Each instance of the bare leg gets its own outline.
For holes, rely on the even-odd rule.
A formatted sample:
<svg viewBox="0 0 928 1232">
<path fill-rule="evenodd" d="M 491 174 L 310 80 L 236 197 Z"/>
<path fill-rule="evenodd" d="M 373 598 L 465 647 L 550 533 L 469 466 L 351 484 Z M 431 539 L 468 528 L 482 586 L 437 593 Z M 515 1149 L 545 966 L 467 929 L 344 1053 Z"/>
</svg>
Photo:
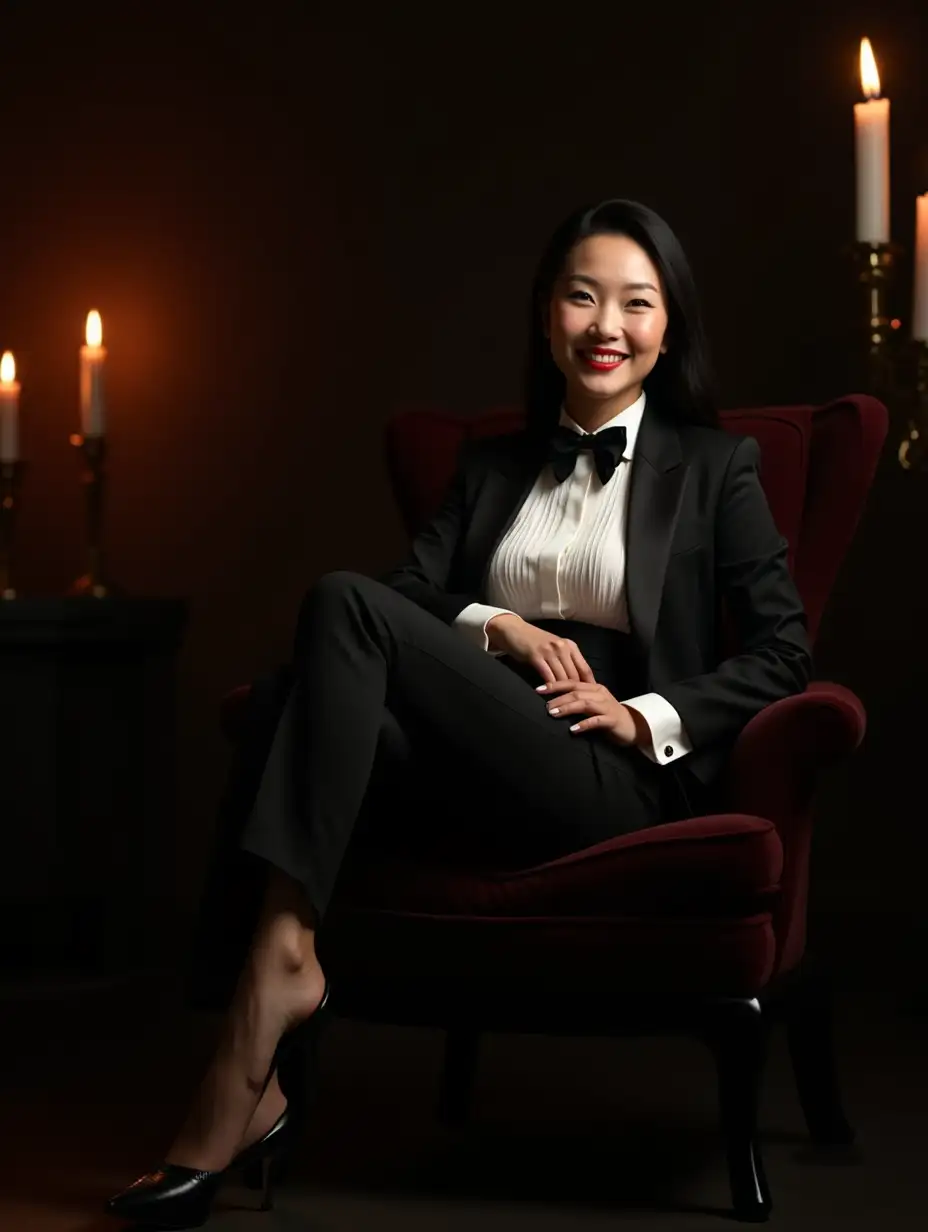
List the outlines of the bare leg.
<svg viewBox="0 0 928 1232">
<path fill-rule="evenodd" d="M 223 1170 L 247 1138 L 253 1140 L 273 1124 L 285 1104 L 283 1096 L 275 1081 L 261 1099 L 262 1089 L 281 1034 L 314 1012 L 321 1000 L 326 982 L 315 953 L 315 919 L 301 885 L 284 873 L 272 867 L 262 913 L 223 1028 L 217 1050 L 185 1120 L 166 1157 L 167 1162 L 210 1171 Z M 262 1105 L 258 1118 L 254 1117 L 260 1100 Z M 258 1124 L 269 1118 L 263 1130 Z"/>
</svg>

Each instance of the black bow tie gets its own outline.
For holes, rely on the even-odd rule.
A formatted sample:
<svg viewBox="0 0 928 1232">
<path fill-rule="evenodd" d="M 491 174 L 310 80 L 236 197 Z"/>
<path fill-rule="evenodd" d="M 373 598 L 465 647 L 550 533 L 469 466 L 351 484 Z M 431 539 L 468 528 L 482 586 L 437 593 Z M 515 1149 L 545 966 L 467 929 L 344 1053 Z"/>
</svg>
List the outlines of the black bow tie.
<svg viewBox="0 0 928 1232">
<path fill-rule="evenodd" d="M 547 461 L 551 463 L 555 477 L 559 484 L 573 473 L 578 453 L 582 450 L 593 450 L 595 465 L 601 482 L 604 486 L 611 478 L 626 448 L 626 427 L 615 426 L 593 434 L 580 434 L 561 424 L 556 430 L 549 442 Z"/>
</svg>

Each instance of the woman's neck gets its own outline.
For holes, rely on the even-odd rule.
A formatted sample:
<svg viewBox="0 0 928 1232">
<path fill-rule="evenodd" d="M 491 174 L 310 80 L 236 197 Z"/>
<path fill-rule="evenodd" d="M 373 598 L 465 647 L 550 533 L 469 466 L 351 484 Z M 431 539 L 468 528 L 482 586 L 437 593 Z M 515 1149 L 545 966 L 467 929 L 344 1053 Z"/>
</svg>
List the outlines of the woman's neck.
<svg viewBox="0 0 928 1232">
<path fill-rule="evenodd" d="M 587 433 L 593 432 L 631 406 L 640 398 L 642 390 L 640 386 L 625 391 L 613 398 L 607 400 L 586 398 L 568 393 L 565 398 L 564 408 L 572 420 Z"/>
</svg>

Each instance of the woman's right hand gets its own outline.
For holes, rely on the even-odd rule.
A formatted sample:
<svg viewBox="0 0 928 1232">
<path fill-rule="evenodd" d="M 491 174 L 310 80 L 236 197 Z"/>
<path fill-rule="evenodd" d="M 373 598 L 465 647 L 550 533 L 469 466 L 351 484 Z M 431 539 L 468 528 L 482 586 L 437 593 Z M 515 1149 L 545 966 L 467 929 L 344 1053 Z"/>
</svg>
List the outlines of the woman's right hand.
<svg viewBox="0 0 928 1232">
<path fill-rule="evenodd" d="M 549 683 L 558 680 L 580 680 L 595 684 L 595 677 L 574 640 L 562 637 L 533 625 L 515 614 L 505 613 L 491 618 L 486 625 L 490 648 L 504 653 L 518 661 L 528 663 L 536 669 L 544 681 Z"/>
</svg>

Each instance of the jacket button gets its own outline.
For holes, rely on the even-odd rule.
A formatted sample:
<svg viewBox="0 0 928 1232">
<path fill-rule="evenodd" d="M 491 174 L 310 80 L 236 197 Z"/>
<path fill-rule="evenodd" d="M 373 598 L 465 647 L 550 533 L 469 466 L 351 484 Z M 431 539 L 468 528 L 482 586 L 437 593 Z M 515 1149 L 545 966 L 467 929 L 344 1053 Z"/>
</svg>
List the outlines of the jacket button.
<svg viewBox="0 0 928 1232">
<path fill-rule="evenodd" d="M 672 756 L 674 750 L 672 745 L 667 745 L 664 749 L 664 755 L 668 757 Z"/>
</svg>

